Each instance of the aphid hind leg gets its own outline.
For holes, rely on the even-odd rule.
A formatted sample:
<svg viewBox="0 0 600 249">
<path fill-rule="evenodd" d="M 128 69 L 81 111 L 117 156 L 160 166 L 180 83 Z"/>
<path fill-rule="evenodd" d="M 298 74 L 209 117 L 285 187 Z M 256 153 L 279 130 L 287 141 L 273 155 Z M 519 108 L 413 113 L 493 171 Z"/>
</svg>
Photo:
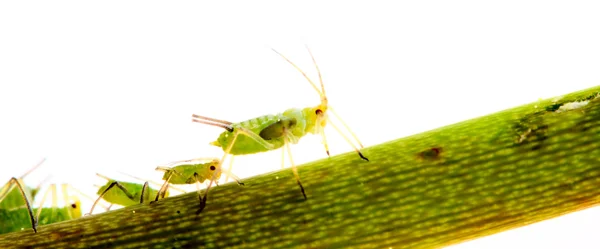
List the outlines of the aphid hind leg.
<svg viewBox="0 0 600 249">
<path fill-rule="evenodd" d="M 37 220 L 33 214 L 33 211 L 30 202 L 25 193 L 23 186 L 16 177 L 12 177 L 4 186 L 2 189 L 2 198 L 0 198 L 1 201 L 14 188 L 12 187 L 16 185 L 26 205 L 30 219 L 32 227 L 32 228 L 36 234 L 37 232 Z"/>
<path fill-rule="evenodd" d="M 284 139 L 285 142 L 285 146 L 288 152 L 288 154 L 292 168 L 292 170 L 295 176 L 297 183 L 299 186 L 303 195 L 304 199 L 307 200 L 307 195 L 306 197 L 305 191 L 301 182 L 300 179 L 297 169 L 296 165 L 294 163 L 292 158 L 291 151 L 287 138 Z"/>
<path fill-rule="evenodd" d="M 123 186 L 117 181 L 113 181 L 101 194 L 96 200 L 93 204 L 91 209 L 89 213 L 87 214 L 91 215 L 92 214 L 95 207 L 102 197 L 111 189 L 115 186 L 116 186 L 123 191 L 122 192 L 126 194 L 126 195 L 129 199 L 134 200 L 134 196 Z"/>
</svg>

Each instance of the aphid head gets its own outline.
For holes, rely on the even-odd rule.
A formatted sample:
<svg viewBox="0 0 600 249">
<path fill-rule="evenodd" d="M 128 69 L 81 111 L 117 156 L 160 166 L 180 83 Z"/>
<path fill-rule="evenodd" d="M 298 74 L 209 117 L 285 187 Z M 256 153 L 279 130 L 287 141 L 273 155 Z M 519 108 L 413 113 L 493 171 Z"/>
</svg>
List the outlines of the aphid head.
<svg viewBox="0 0 600 249">
<path fill-rule="evenodd" d="M 331 109 L 334 114 L 342 123 L 356 140 L 361 148 L 363 147 L 357 137 L 350 130 L 328 104 L 328 103 L 321 74 L 318 66 L 308 46 L 307 49 L 311 57 L 317 71 L 321 88 L 320 90 L 315 83 L 297 66 L 287 58 L 274 49 L 271 49 L 282 57 L 304 76 L 304 77 L 318 93 L 320 97 L 321 102 L 317 107 L 303 109 L 303 111 L 308 120 L 306 128 L 308 132 L 316 134 L 321 134 L 327 154 L 329 155 L 329 151 L 323 129 L 329 119 L 327 115 L 328 109 Z M 348 143 L 352 145 L 361 158 L 368 161 L 350 140 L 332 123 L 332 125 L 345 139 Z"/>
</svg>

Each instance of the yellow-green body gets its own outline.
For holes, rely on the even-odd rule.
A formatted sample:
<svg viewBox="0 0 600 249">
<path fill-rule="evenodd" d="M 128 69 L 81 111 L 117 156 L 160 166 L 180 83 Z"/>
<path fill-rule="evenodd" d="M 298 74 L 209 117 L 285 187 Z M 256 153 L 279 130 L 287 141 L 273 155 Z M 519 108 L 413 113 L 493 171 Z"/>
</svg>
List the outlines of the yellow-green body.
<svg viewBox="0 0 600 249">
<path fill-rule="evenodd" d="M 274 146 L 270 148 L 264 146 L 253 139 L 243 134 L 239 134 L 235 142 L 231 148 L 230 154 L 235 155 L 241 155 L 258 153 L 281 148 L 285 143 L 284 139 L 287 137 L 288 142 L 295 144 L 299 141 L 299 139 L 308 133 L 316 134 L 318 132 L 316 124 L 317 118 L 316 110 L 318 110 L 320 106 L 300 109 L 296 108 L 289 109 L 280 114 L 272 115 L 266 115 L 251 119 L 241 122 L 232 124 L 233 131 L 226 131 L 220 134 L 219 138 L 210 144 L 220 147 L 224 150 L 230 145 L 233 139 L 233 134 L 236 128 L 242 127 L 259 135 L 266 142 Z"/>
<path fill-rule="evenodd" d="M 102 199 L 110 203 L 119 205 L 124 206 L 129 206 L 141 203 L 140 202 L 142 192 L 143 184 L 128 182 L 117 181 L 134 197 L 132 199 L 127 196 L 119 187 L 113 186 L 109 191 L 105 193 Z M 145 204 L 152 200 L 153 196 L 157 195 L 158 191 L 148 187 L 148 193 L 144 193 L 145 197 L 143 201 Z M 110 186 L 113 181 L 108 181 L 105 185 L 101 186 L 97 192 L 98 195 L 100 195 Z M 167 197 L 169 196 L 168 190 L 164 196 Z"/>
<path fill-rule="evenodd" d="M 221 175 L 221 171 L 216 170 L 219 165 L 219 160 L 214 159 L 208 162 L 199 163 L 195 164 L 186 164 L 178 165 L 168 169 L 164 169 L 165 171 L 163 176 L 163 180 L 168 181 L 172 184 L 178 185 L 191 184 L 195 183 L 197 181 L 200 183 L 205 182 L 204 181 L 212 178 L 214 174 L 215 179 L 219 179 Z"/>
<path fill-rule="evenodd" d="M 18 188 L 15 187 L 4 197 L 0 203 L 0 234 L 14 232 L 29 229 L 31 229 L 31 222 L 25 201 Z M 82 217 L 81 207 L 81 203 L 79 199 L 74 199 L 73 203 L 66 203 L 64 207 L 43 207 L 38 217 L 37 226 L 50 224 L 77 218 Z M 39 187 L 35 188 L 24 186 L 25 195 L 31 200 L 36 197 L 40 189 Z M 39 211 L 39 208 L 32 208 L 33 215 Z"/>
</svg>

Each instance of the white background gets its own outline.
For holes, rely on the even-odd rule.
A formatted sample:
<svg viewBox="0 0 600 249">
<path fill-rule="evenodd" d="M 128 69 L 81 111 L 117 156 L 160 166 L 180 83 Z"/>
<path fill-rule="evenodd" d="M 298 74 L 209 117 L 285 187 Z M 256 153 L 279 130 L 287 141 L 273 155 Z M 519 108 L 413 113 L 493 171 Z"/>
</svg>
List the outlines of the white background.
<svg viewBox="0 0 600 249">
<path fill-rule="evenodd" d="M 93 3 L 78 1 L 2 1 L 0 5 L 0 153 L 1 181 L 20 174 L 46 156 L 46 164 L 25 180 L 32 186 L 51 173 L 53 183 L 67 182 L 90 195 L 94 194 L 94 186 L 105 182 L 93 174 L 97 172 L 123 180 L 136 181 L 123 175 L 119 171 L 158 181 L 161 175 L 154 170 L 155 166 L 177 160 L 222 155 L 221 149 L 207 145 L 223 130 L 219 128 L 192 123 L 189 116 L 193 113 L 236 122 L 266 114 L 275 114 L 288 108 L 310 106 L 318 103 L 318 95 L 292 67 L 269 49 L 275 48 L 290 58 L 316 80 L 315 69 L 303 44 L 310 45 L 322 71 L 330 102 L 367 146 L 398 138 L 531 102 L 594 86 L 600 84 L 600 6 L 592 1 L 496 1 L 457 1 L 321 2 L 294 4 L 277 2 L 232 2 L 215 5 L 186 1 L 170 2 L 106 1 Z M 452 248 L 597 248 L 600 214 L 596 207 L 585 211 L 458 245 Z M 241 178 L 280 169 L 280 152 L 237 157 L 233 171 Z M 299 163 L 325 157 L 318 137 L 311 135 L 292 148 L 295 160 Z M 352 150 L 331 128 L 327 132 L 332 155 Z"/>
</svg>

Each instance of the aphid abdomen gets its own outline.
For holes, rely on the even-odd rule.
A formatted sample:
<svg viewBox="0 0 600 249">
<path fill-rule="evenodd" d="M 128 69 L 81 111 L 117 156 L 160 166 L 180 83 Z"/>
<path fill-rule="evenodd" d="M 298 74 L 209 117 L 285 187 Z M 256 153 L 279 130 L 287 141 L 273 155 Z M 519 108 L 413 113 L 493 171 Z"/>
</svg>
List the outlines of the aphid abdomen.
<svg viewBox="0 0 600 249">
<path fill-rule="evenodd" d="M 264 129 L 275 123 L 279 122 L 281 119 L 281 115 L 265 115 L 238 123 L 232 124 L 234 131 L 232 132 L 228 131 L 222 132 L 217 141 L 224 151 L 230 144 L 233 139 L 233 136 L 236 128 L 242 127 L 255 133 L 258 134 Z M 273 145 L 273 148 L 267 148 L 259 143 L 255 140 L 243 134 L 239 134 L 229 154 L 236 155 L 254 154 L 255 153 L 264 152 L 282 147 L 284 144 L 283 138 L 273 138 L 270 140 L 264 140 L 268 143 Z"/>
<path fill-rule="evenodd" d="M 112 188 L 107 192 L 106 192 L 102 198 L 107 202 L 123 206 L 128 206 L 138 204 L 141 196 L 141 189 L 142 185 L 136 183 L 122 182 L 118 182 L 134 197 L 132 201 L 123 191 L 116 186 Z M 107 189 L 112 182 L 108 182 L 98 190 L 97 194 L 100 195 Z"/>
</svg>

